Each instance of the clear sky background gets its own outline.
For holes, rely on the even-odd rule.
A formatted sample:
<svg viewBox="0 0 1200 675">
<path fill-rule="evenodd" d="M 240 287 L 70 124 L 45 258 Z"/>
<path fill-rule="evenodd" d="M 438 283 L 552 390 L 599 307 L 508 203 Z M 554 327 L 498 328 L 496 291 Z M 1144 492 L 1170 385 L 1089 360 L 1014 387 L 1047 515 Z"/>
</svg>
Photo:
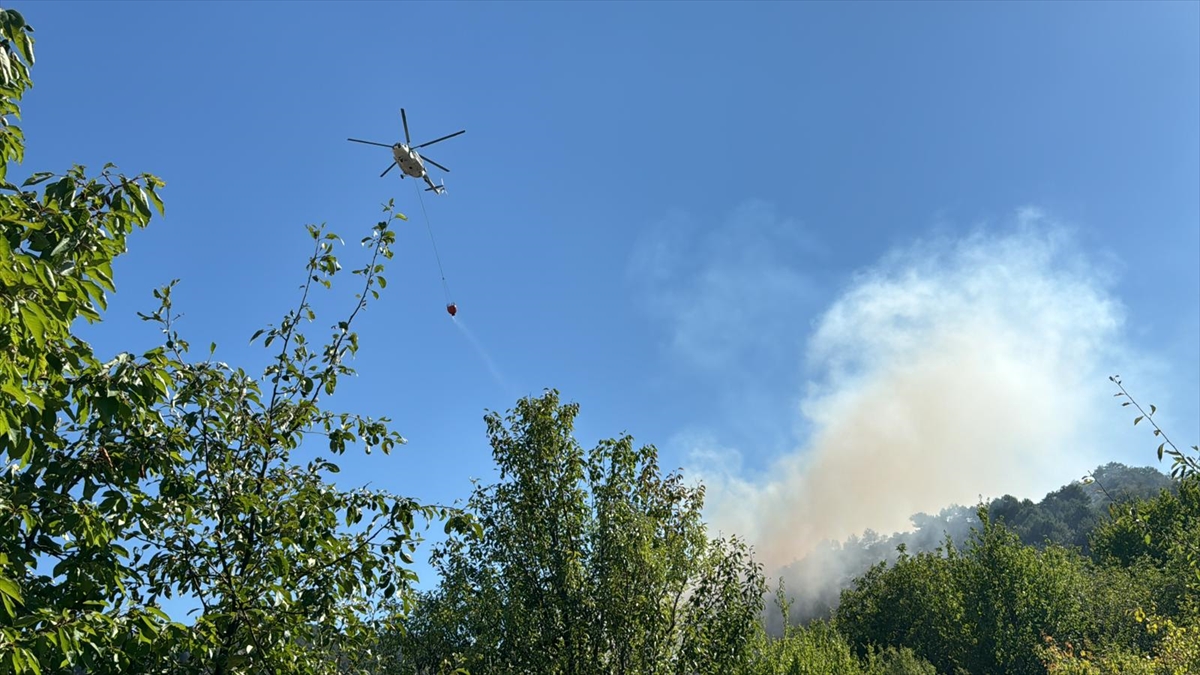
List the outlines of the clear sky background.
<svg viewBox="0 0 1200 675">
<path fill-rule="evenodd" d="M 246 339 L 294 305 L 309 245 L 303 225 L 324 222 L 346 239 L 345 266 L 362 259 L 357 245 L 390 197 L 406 214 L 385 297 L 361 317 L 359 373 L 330 403 L 337 408 L 390 417 L 411 443 L 392 458 L 347 456 L 339 480 L 446 502 L 469 495 L 471 478 L 493 475 L 481 415 L 551 386 L 582 405 L 578 436 L 586 444 L 627 431 L 711 484 L 713 523 L 752 536 L 776 563 L 803 554 L 812 538 L 903 526 L 907 514 L 1009 490 L 1033 498 L 1109 459 L 1151 465 L 1155 443 L 1113 400 L 1107 375 L 1120 372 L 1138 397 L 1159 405 L 1162 422 L 1181 447 L 1200 441 L 1200 8 L 1197 3 L 436 3 L 38 3 L 14 4 L 36 29 L 35 87 L 26 98 L 27 172 L 115 162 L 126 172 L 149 171 L 166 179 L 167 217 L 132 238 L 104 326 L 86 331 L 101 353 L 148 348 L 158 337 L 134 313 L 152 307 L 151 289 L 177 277 L 183 330 L 195 346 L 217 341 L 222 360 L 258 367 L 266 360 Z M 428 149 L 448 168 L 446 196 L 423 195 L 459 316 L 450 319 L 413 181 L 378 177 L 390 158 L 386 149 L 347 143 L 347 136 L 390 142 L 401 138 L 401 105 L 418 142 L 465 128 L 467 134 Z M 353 294 L 348 274 L 312 330 L 318 338 Z"/>
</svg>

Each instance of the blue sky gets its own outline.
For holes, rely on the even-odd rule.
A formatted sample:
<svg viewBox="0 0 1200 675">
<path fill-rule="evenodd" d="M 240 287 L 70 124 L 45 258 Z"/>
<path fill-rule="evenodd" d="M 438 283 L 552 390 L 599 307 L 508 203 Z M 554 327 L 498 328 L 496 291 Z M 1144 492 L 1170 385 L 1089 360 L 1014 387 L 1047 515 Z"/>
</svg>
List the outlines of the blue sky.
<svg viewBox="0 0 1200 675">
<path fill-rule="evenodd" d="M 1154 402 L 1181 446 L 1200 440 L 1200 16 L 1197 3 L 900 4 L 733 3 L 63 3 L 15 5 L 37 29 L 36 85 L 24 103 L 28 172 L 113 162 L 128 172 L 149 171 L 166 179 L 167 217 L 133 238 L 104 327 L 88 333 L 100 351 L 143 349 L 157 338 L 133 313 L 151 307 L 150 289 L 178 276 L 177 302 L 193 345 L 217 342 L 224 361 L 255 365 L 264 357 L 246 338 L 294 304 L 308 245 L 303 225 L 321 222 L 356 243 L 391 197 L 406 214 L 386 296 L 362 317 L 359 373 L 331 403 L 338 408 L 391 417 L 410 443 L 397 457 L 346 457 L 341 478 L 443 502 L 468 495 L 471 478 L 492 475 L 481 414 L 551 386 L 583 405 L 578 434 L 585 443 L 626 431 L 663 449 L 665 466 L 693 466 L 714 485 L 714 522 L 777 538 L 799 531 L 793 519 L 763 529 L 746 506 L 794 512 L 805 523 L 827 520 L 819 487 L 838 486 L 858 503 L 883 489 L 893 496 L 803 537 L 836 536 L 866 526 L 884 529 L 939 500 L 1059 485 L 1106 458 L 1147 464 L 1155 446 L 1110 398 L 1106 375 L 1120 372 L 1135 393 Z M 345 142 L 348 136 L 388 142 L 399 138 L 401 105 L 417 139 L 468 129 L 429 153 L 448 168 L 446 196 L 424 195 L 459 318 L 451 320 L 412 181 L 378 177 L 389 151 Z M 936 407 L 931 413 L 880 403 L 901 390 Z M 843 433 L 848 420 L 881 431 L 861 438 Z M 867 443 L 886 455 L 857 455 Z M 333 313 L 313 325 L 319 337 Z"/>
</svg>

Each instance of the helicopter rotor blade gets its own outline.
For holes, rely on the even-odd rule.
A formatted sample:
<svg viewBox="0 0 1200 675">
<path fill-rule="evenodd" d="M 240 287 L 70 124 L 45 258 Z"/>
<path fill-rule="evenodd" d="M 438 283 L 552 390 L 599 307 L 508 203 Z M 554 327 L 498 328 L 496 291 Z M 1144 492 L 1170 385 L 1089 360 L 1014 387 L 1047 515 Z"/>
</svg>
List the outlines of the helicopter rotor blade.
<svg viewBox="0 0 1200 675">
<path fill-rule="evenodd" d="M 393 145 L 381 143 L 351 138 L 346 139 L 349 141 L 365 144 L 391 148 Z"/>
<path fill-rule="evenodd" d="M 411 146 L 411 138 L 410 138 L 406 115 L 404 108 L 401 108 L 401 112 L 403 125 L 405 133 L 405 139 L 407 144 Z"/>
<path fill-rule="evenodd" d="M 397 166 L 397 164 L 394 160 L 385 171 L 379 175 L 381 178 L 385 176 L 391 169 Z"/>
<path fill-rule="evenodd" d="M 423 161 L 429 163 L 445 172 L 449 172 L 451 171 L 447 168 L 428 157 L 423 154 L 420 156 Z"/>
<path fill-rule="evenodd" d="M 415 149 L 428 146 L 448 139 L 465 133 L 465 129 L 439 138 L 416 146 L 411 146 Z"/>
</svg>

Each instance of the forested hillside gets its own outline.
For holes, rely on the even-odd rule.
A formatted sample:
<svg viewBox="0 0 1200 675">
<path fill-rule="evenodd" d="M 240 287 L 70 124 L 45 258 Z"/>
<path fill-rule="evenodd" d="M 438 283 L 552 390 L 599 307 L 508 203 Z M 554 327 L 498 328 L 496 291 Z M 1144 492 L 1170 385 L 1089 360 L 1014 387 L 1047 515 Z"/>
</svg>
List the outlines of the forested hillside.
<svg viewBox="0 0 1200 675">
<path fill-rule="evenodd" d="M 784 568 L 780 573 L 789 590 L 792 603 L 789 618 L 792 623 L 805 623 L 813 619 L 830 617 L 842 590 L 876 563 L 896 560 L 902 545 L 908 553 L 932 552 L 949 541 L 961 549 L 980 525 L 977 506 L 949 505 L 936 514 L 917 513 L 910 518 L 913 526 L 910 531 L 884 536 L 871 530 L 842 542 L 823 542 L 808 556 Z M 1107 519 L 1112 505 L 1155 497 L 1162 491 L 1177 492 L 1178 482 L 1152 467 L 1130 467 L 1117 463 L 1108 463 L 1097 468 L 1086 481 L 1075 481 L 1047 495 L 1038 502 L 1006 495 L 986 503 L 990 517 L 1011 529 L 1023 544 L 1039 548 L 1052 544 L 1067 547 L 1077 547 L 1084 555 L 1090 552 L 1090 539 L 1096 527 Z M 782 619 L 777 613 L 768 616 L 769 629 L 774 633 L 782 630 Z"/>
</svg>

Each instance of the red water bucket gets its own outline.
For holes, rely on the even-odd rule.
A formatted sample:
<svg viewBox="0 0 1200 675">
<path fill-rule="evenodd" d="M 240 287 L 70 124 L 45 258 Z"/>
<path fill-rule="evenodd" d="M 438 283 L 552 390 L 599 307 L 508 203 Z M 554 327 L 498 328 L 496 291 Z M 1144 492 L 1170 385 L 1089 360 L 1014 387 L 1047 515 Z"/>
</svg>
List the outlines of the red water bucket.
<svg viewBox="0 0 1200 675">
<path fill-rule="evenodd" d="M 457 311 L 456 303 L 451 303 L 446 306 L 447 311 L 452 317 L 456 315 Z"/>
</svg>

